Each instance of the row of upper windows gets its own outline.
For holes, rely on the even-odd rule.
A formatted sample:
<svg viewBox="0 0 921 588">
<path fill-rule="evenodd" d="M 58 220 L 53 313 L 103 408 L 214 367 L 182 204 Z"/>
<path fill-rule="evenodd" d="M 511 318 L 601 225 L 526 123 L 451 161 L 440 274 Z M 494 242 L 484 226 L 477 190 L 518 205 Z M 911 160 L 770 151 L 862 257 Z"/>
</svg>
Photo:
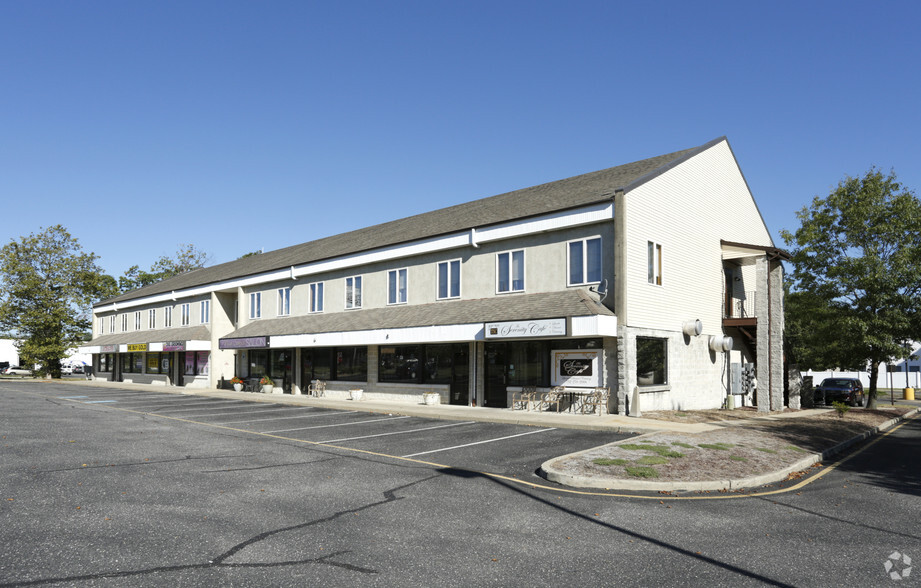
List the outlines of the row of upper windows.
<svg viewBox="0 0 921 588">
<path fill-rule="evenodd" d="M 568 286 L 574 286 L 598 283 L 602 278 L 602 249 L 600 236 L 568 242 Z M 525 292 L 525 249 L 519 249 L 496 253 L 496 293 Z M 436 268 L 437 276 L 436 299 L 441 301 L 461 297 L 461 259 L 437 262 Z M 405 304 L 408 300 L 408 268 L 401 268 L 387 271 L 387 305 Z M 363 276 L 357 275 L 344 278 L 344 308 L 348 310 L 362 308 Z M 308 307 L 310 314 L 324 311 L 324 281 L 308 284 Z M 277 289 L 277 316 L 286 316 L 291 314 L 291 287 Z M 249 296 L 249 316 L 250 320 L 263 318 L 263 292 L 251 292 Z"/>
<path fill-rule="evenodd" d="M 592 237 L 567 242 L 567 286 L 577 286 L 598 283 L 602 280 L 602 237 Z M 525 248 L 498 252 L 495 259 L 496 291 L 499 294 L 525 292 Z M 461 259 L 455 259 L 436 263 L 436 300 L 445 300 L 461 298 Z M 407 304 L 409 288 L 407 267 L 387 271 L 387 305 Z M 363 275 L 344 277 L 344 309 L 349 310 L 362 308 Z M 325 282 L 308 283 L 308 313 L 324 313 L 325 302 L 324 298 Z M 276 316 L 287 316 L 291 314 L 292 291 L 290 287 L 276 289 Z M 157 328 L 157 311 L 162 310 L 164 323 L 159 328 L 173 328 L 173 307 L 167 306 L 160 309 L 147 309 L 147 329 Z M 263 318 L 263 292 L 251 292 L 249 296 L 248 315 L 251 320 Z M 116 315 L 99 318 L 99 333 L 116 333 Z M 191 302 L 178 305 L 179 317 L 179 326 L 191 326 Z M 210 323 L 210 300 L 199 301 L 199 324 Z M 134 311 L 134 331 L 142 330 L 142 311 Z M 122 332 L 129 332 L 129 313 L 120 314 Z"/>
<path fill-rule="evenodd" d="M 120 319 L 120 332 L 128 332 L 131 324 L 134 331 L 142 330 L 144 311 L 133 311 L 133 324 L 128 321 L 131 313 L 127 313 L 98 318 L 98 333 L 115 333 L 118 319 Z M 146 310 L 147 320 L 147 329 L 164 328 L 173 328 L 173 306 L 166 306 L 159 309 L 150 309 Z M 191 309 L 191 303 L 183 303 L 178 306 L 179 326 L 190 326 L 192 322 Z M 199 324 L 208 324 L 210 320 L 210 300 L 199 301 Z M 162 311 L 163 325 L 158 325 L 157 320 L 158 310 Z M 106 323 L 108 323 L 108 330 L 106 330 Z"/>
</svg>

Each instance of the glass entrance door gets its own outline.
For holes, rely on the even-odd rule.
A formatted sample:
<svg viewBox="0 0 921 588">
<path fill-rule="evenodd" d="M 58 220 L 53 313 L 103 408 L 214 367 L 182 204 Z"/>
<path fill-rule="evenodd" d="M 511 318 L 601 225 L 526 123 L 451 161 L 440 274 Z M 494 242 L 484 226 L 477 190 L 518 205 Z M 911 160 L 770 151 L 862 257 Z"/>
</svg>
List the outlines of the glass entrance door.
<svg viewBox="0 0 921 588">
<path fill-rule="evenodd" d="M 491 343 L 486 345 L 485 352 L 485 407 L 507 408 L 507 394 L 506 390 L 507 382 L 506 365 L 506 347 L 505 343 Z"/>
<path fill-rule="evenodd" d="M 450 385 L 450 404 L 461 405 L 469 405 L 469 344 L 457 344 L 453 346 L 453 362 L 452 379 Z"/>
</svg>

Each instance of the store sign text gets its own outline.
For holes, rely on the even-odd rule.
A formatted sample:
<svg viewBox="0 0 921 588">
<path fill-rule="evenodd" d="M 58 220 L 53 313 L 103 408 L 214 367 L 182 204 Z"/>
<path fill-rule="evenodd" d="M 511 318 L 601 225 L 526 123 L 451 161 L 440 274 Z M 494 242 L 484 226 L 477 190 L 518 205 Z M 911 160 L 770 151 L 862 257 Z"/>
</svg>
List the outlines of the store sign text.
<svg viewBox="0 0 921 588">
<path fill-rule="evenodd" d="M 487 339 L 566 336 L 566 318 L 554 319 L 492 323 L 485 323 L 485 335 Z"/>
<path fill-rule="evenodd" d="M 148 344 L 127 344 L 127 352 L 143 352 L 147 351 Z"/>
</svg>

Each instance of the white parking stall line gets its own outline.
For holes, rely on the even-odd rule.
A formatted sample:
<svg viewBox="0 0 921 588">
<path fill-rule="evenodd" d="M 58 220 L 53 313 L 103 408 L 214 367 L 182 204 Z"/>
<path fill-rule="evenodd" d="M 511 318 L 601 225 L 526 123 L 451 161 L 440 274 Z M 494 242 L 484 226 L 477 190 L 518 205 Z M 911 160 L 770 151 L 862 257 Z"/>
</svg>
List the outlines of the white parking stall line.
<svg viewBox="0 0 921 588">
<path fill-rule="evenodd" d="M 80 396 L 56 397 L 58 398 L 56 399 L 64 399 L 68 400 L 83 399 L 90 397 L 86 395 L 82 395 Z"/>
<path fill-rule="evenodd" d="M 429 427 L 392 432 L 346 438 L 334 439 L 319 441 L 317 443 L 327 443 L 340 442 L 364 439 L 387 436 L 405 434 L 444 428 L 470 424 L 472 424 L 476 421 L 467 421 Z"/>
<path fill-rule="evenodd" d="M 277 406 L 269 405 L 262 409 L 243 411 L 237 409 L 250 408 L 250 406 L 236 407 L 223 407 L 215 409 L 229 412 L 215 412 L 202 414 L 186 415 L 187 418 L 192 417 L 223 416 L 234 416 L 244 414 L 264 414 L 281 410 L 289 411 L 294 410 L 316 410 L 316 407 L 299 407 Z M 187 410 L 202 410 L 202 407 L 194 409 Z"/>
<path fill-rule="evenodd" d="M 225 403 L 232 402 L 244 405 L 243 401 L 231 400 L 215 400 L 217 401 L 212 401 L 205 406 L 199 406 L 191 408 L 180 408 L 174 409 L 168 408 L 162 411 L 160 411 L 164 413 L 169 412 L 185 412 L 197 410 L 201 410 L 211 405 L 216 404 L 221 404 Z"/>
<path fill-rule="evenodd" d="M 460 445 L 411 454 L 402 456 L 404 458 L 408 458 L 435 453 L 468 447 L 486 443 L 494 442 L 534 434 L 556 430 L 556 428 L 547 428 L 504 437 L 486 440 Z"/>
<path fill-rule="evenodd" d="M 308 418 L 323 417 L 333 415 L 348 414 L 358 412 L 356 411 L 343 411 L 339 412 L 329 412 L 317 414 L 313 414 L 304 416 L 298 416 L 278 417 L 262 419 L 253 419 L 238 421 L 222 422 L 217 424 L 224 425 L 229 424 L 250 423 L 263 421 L 291 419 L 301 418 L 299 419 Z"/>
<path fill-rule="evenodd" d="M 306 427 L 272 431 L 267 431 L 261 432 L 267 434 L 273 434 L 285 432 L 299 431 L 303 430 L 325 428 L 347 426 L 383 421 L 413 418 L 409 416 L 399 416 L 397 417 L 387 417 L 378 419 L 374 419 L 362 421 L 357 421 L 345 423 L 341 423 L 326 425 L 322 425 Z"/>
</svg>

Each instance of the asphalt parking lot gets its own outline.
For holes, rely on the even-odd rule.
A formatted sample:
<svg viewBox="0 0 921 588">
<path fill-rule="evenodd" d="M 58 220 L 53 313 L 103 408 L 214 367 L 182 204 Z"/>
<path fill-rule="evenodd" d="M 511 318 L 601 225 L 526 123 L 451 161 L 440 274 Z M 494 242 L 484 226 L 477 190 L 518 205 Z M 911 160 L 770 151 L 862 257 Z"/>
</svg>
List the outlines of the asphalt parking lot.
<svg viewBox="0 0 921 588">
<path fill-rule="evenodd" d="M 535 473 L 542 463 L 552 457 L 624 439 L 630 436 L 607 432 L 466 421 L 448 421 L 390 414 L 252 402 L 181 395 L 152 391 L 119 390 L 61 385 L 44 392 L 55 399 L 80 405 L 105 408 L 128 415 L 143 415 L 210 428 L 215 432 L 230 431 L 283 440 L 308 446 L 320 444 L 378 456 L 411 459 L 444 466 L 540 480 Z"/>
</svg>

